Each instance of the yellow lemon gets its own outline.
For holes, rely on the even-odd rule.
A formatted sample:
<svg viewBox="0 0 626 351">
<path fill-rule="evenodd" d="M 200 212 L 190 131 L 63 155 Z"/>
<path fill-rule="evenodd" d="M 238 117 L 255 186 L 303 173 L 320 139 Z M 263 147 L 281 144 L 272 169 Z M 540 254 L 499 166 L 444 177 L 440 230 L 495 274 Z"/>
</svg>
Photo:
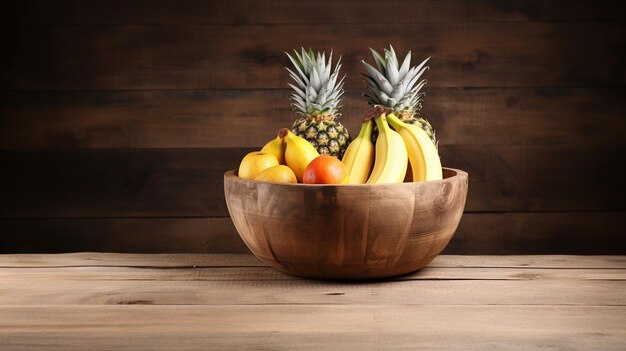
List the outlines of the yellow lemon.
<svg viewBox="0 0 626 351">
<path fill-rule="evenodd" d="M 273 154 L 256 151 L 247 154 L 242 160 L 240 164 L 238 172 L 238 176 L 245 179 L 253 179 L 260 173 L 266 169 L 275 166 L 279 165 L 278 159 Z"/>
<path fill-rule="evenodd" d="M 295 174 L 288 166 L 283 165 L 279 165 L 268 168 L 261 172 L 254 178 L 255 180 L 271 182 L 288 183 L 297 183 L 297 180 Z"/>
</svg>

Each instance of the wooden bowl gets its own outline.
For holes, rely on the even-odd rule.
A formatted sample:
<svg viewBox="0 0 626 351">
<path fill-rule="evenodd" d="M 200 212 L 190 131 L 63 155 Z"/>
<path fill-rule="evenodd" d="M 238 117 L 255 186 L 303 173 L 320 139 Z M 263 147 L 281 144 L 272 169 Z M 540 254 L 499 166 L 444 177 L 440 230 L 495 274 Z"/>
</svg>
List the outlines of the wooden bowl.
<svg viewBox="0 0 626 351">
<path fill-rule="evenodd" d="M 224 180 L 226 202 L 232 219 L 239 234 L 254 255 L 277 270 L 299 276 L 326 279 L 366 279 L 386 277 L 408 273 L 419 269 L 429 263 L 445 248 L 455 231 L 463 213 L 468 187 L 468 174 L 460 170 L 444 168 L 444 179 L 439 181 L 392 184 L 362 185 L 314 185 L 273 183 L 241 179 L 232 170 L 225 173 Z"/>
</svg>

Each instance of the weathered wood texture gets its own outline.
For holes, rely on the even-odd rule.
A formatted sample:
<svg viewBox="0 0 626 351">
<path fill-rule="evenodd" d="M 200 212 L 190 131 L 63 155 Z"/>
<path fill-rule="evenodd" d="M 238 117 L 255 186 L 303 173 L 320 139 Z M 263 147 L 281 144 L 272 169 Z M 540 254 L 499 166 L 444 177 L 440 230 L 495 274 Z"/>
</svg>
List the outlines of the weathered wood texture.
<svg viewBox="0 0 626 351">
<path fill-rule="evenodd" d="M 76 252 L 60 254 L 5 254 L 0 257 L 0 268 L 34 268 L 93 267 L 128 267 L 165 269 L 186 268 L 237 267 L 268 267 L 251 254 L 174 254 L 170 253 L 154 254 L 139 254 L 135 253 L 119 254 L 92 252 Z M 511 268 L 520 269 L 525 268 L 536 269 L 623 269 L 626 262 L 626 257 L 620 256 L 532 255 L 509 255 L 505 256 L 477 255 L 468 256 L 462 255 L 443 255 L 437 257 L 429 264 L 427 268 Z M 468 274 L 475 271 L 470 269 Z M 279 272 L 277 274 L 285 275 Z M 392 279 L 401 279 L 396 277 Z"/>
<path fill-rule="evenodd" d="M 289 62 L 284 52 L 302 46 L 304 38 L 310 46 L 342 54 L 347 74 L 346 88 L 363 89 L 360 60 L 371 56 L 367 47 L 381 48 L 393 43 L 399 52 L 412 50 L 417 57 L 432 57 L 428 77 L 430 87 L 513 87 L 603 85 L 625 85 L 626 73 L 622 64 L 626 29 L 623 23 L 609 21 L 555 23 L 517 22 L 502 22 L 399 24 L 392 23 L 318 26 L 313 33 L 310 25 L 141 25 L 35 26 L 31 25 L 11 26 L 10 35 L 2 36 L 0 44 L 10 50 L 2 59 L 0 83 L 5 89 L 23 90 L 134 89 L 252 89 L 285 88 L 288 75 L 283 68 Z M 589 54 L 581 54 L 582 47 Z"/>
<path fill-rule="evenodd" d="M 53 217 L 87 217 L 228 216 L 223 193 L 223 172 L 236 168 L 240 160 L 251 148 L 193 148 L 186 149 L 18 150 L 0 150 L 4 168 L 0 178 L 2 218 Z M 626 153 L 626 147 L 605 146 L 593 148 L 582 145 L 555 146 L 537 145 L 494 145 L 490 146 L 442 146 L 440 151 L 444 165 L 464 170 L 470 174 L 470 191 L 465 210 L 478 212 L 491 211 L 625 211 L 625 190 L 614 185 L 626 177 L 626 169 L 612 162 Z"/>
<path fill-rule="evenodd" d="M 622 292 L 626 286 L 626 259 L 621 256 L 440 256 L 420 272 L 382 281 L 353 283 L 304 280 L 272 270 L 250 255 L 157 255 L 78 253 L 57 255 L 0 255 L 0 346 L 7 349 L 33 350 L 44 348 L 49 350 L 98 349 L 106 350 L 145 349 L 223 349 L 267 348 L 272 349 L 404 349 L 471 350 L 495 348 L 502 350 L 586 350 L 590 349 L 621 350 L 626 347 L 626 298 Z"/>
<path fill-rule="evenodd" d="M 275 0 L 270 5 L 260 0 L 242 0 L 225 2 L 186 0 L 173 2 L 165 0 L 137 0 L 130 2 L 122 0 L 100 0 L 85 2 L 69 0 L 25 0 L 9 4 L 0 15 L 0 19 L 8 23 L 59 24 L 209 24 L 336 24 L 347 23 L 368 24 L 372 22 L 372 9 L 381 6 L 377 0 L 362 0 L 356 7 L 351 0 L 337 0 L 328 2 Z M 591 6 L 581 1 L 555 0 L 549 1 L 533 0 L 504 2 L 491 0 L 472 1 L 468 0 L 420 0 L 409 3 L 403 0 L 389 0 L 385 2 L 385 11 L 375 11 L 377 21 L 382 23 L 478 22 L 490 21 L 499 22 L 531 21 L 590 20 L 626 20 L 626 9 L 621 1 L 601 1 L 599 6 Z"/>
<path fill-rule="evenodd" d="M 4 219 L 0 220 L 0 253 L 21 252 L 53 252 L 88 251 L 132 252 L 138 250 L 155 253 L 164 252 L 249 252 L 237 234 L 229 217 L 200 218 L 116 218 Z M 465 213 L 454 236 L 444 252 L 448 254 L 535 254 L 544 253 L 548 247 L 551 253 L 566 254 L 623 254 L 626 250 L 623 238 L 626 225 L 626 212 L 552 212 L 548 213 L 510 212 L 506 213 Z"/>
<path fill-rule="evenodd" d="M 437 130 L 444 165 L 469 171 L 470 181 L 466 218 L 448 250 L 459 253 L 626 253 L 623 227 L 625 167 L 619 161 L 626 150 L 626 101 L 623 97 L 626 80 L 626 7 L 622 1 L 450 0 L 388 1 L 383 5 L 374 1 L 228 1 L 71 1 L 29 0 L 9 2 L 0 13 L 0 44 L 4 49 L 0 61 L 0 225 L 1 252 L 81 250 L 215 252 L 244 250 L 228 223 L 222 188 L 222 172 L 235 167 L 243 154 L 266 143 L 280 127 L 289 126 L 295 116 L 289 108 L 285 52 L 303 45 L 342 54 L 347 80 L 343 122 L 355 135 L 363 108 L 360 59 L 369 59 L 368 46 L 380 49 L 390 43 L 401 53 L 411 49 L 416 59 L 431 56 L 424 114 Z M 85 229 L 96 222 L 101 228 Z"/>
<path fill-rule="evenodd" d="M 229 217 L 193 217 L 189 218 L 78 218 L 26 219 L 0 219 L 0 253 L 23 252 L 61 252 L 84 251 L 124 252 L 137 251 L 155 253 L 163 252 L 226 253 L 245 253 L 249 252 L 237 233 Z"/>
<path fill-rule="evenodd" d="M 450 241 L 462 217 L 467 196 L 468 174 L 458 169 L 443 168 L 443 179 L 438 181 L 391 184 L 364 185 L 352 187 L 328 185 L 294 186 L 290 184 L 266 183 L 239 178 L 234 171 L 229 171 L 224 177 L 224 189 L 227 205 L 233 222 L 242 239 L 254 255 L 277 270 L 304 277 L 327 279 L 352 279 L 381 278 L 405 274 L 422 268 L 440 254 Z"/>
<path fill-rule="evenodd" d="M 292 123 L 294 118 L 285 89 L 267 90 L 245 90 L 87 91 L 0 91 L 0 149 L 67 148 L 193 148 L 260 147 L 281 128 Z M 622 115 L 626 108 L 626 87 L 539 87 L 535 88 L 484 88 L 470 89 L 448 88 L 428 88 L 423 113 L 435 127 L 441 146 L 456 145 L 489 145 L 534 144 L 554 146 L 560 144 L 580 144 L 582 139 L 590 145 L 621 145 L 626 137 L 626 118 Z M 346 92 L 342 122 L 354 135 L 358 132 L 361 116 L 367 108 L 358 89 Z"/>
<path fill-rule="evenodd" d="M 419 349 L 442 350 L 477 350 L 491 348 L 502 350 L 586 350 L 599 348 L 618 351 L 624 348 L 623 328 L 626 309 L 622 306 L 433 306 L 328 306 L 291 304 L 266 306 L 122 306 L 118 305 L 96 306 L 2 306 L 0 343 L 22 350 L 81 350 L 88 349 L 111 350 L 132 350 L 146 348 L 153 350 L 198 350 L 202 349 L 227 350 L 265 348 L 275 350 L 316 350 L 328 348 L 347 350 L 404 350 Z"/>
</svg>

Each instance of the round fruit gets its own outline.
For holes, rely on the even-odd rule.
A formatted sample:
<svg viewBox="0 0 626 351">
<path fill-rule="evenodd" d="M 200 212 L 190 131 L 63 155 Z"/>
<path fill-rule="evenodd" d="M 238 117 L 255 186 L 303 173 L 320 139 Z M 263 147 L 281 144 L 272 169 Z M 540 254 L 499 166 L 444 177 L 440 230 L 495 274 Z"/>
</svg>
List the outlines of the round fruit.
<svg viewBox="0 0 626 351">
<path fill-rule="evenodd" d="M 273 154 L 256 151 L 247 154 L 242 160 L 240 164 L 238 172 L 238 176 L 245 179 L 253 179 L 260 173 L 266 169 L 275 166 L 279 165 L 278 159 Z"/>
<path fill-rule="evenodd" d="M 347 175 L 347 171 L 344 164 L 338 159 L 332 156 L 325 155 L 321 155 L 312 160 L 305 169 L 303 176 L 303 183 L 310 184 L 341 184 L 345 182 Z"/>
<path fill-rule="evenodd" d="M 266 169 L 258 174 L 254 179 L 255 180 L 271 182 L 286 183 L 297 183 L 297 180 L 295 174 L 288 166 L 282 165 L 278 165 Z"/>
</svg>

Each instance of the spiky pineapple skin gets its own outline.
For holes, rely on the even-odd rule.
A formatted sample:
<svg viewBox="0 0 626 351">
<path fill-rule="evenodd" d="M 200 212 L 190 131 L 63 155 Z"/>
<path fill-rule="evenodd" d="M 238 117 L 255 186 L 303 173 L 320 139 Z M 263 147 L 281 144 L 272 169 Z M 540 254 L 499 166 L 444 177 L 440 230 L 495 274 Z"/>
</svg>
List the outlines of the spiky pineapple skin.
<svg viewBox="0 0 626 351">
<path fill-rule="evenodd" d="M 336 120 L 328 119 L 321 119 L 300 117 L 296 120 L 292 127 L 292 132 L 310 142 L 317 150 L 320 155 L 328 155 L 336 157 L 340 159 L 342 158 L 348 145 L 351 140 L 347 129 L 341 123 Z"/>
</svg>

